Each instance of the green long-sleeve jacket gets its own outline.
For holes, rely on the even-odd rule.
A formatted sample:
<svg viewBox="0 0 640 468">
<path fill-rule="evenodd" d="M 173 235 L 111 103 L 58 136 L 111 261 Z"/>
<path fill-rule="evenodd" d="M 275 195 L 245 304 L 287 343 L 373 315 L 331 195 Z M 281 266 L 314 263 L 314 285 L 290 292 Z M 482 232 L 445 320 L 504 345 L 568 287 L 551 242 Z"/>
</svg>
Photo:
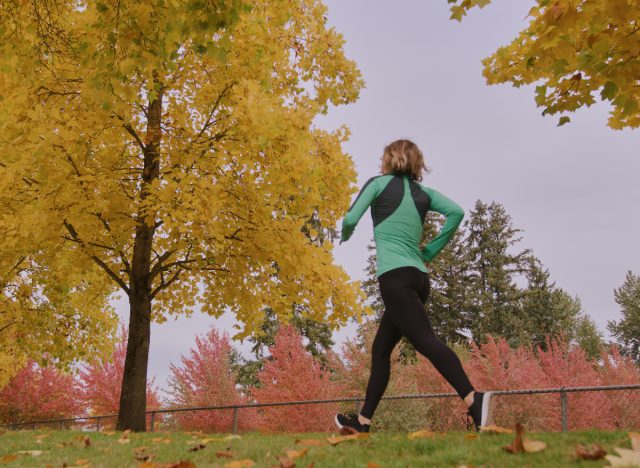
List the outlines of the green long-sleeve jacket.
<svg viewBox="0 0 640 468">
<path fill-rule="evenodd" d="M 362 188 L 346 214 L 342 222 L 341 243 L 348 240 L 365 211 L 371 206 L 371 210 L 376 248 L 377 277 L 385 272 L 403 266 L 414 266 L 426 272 L 425 262 L 431 261 L 447 243 L 463 219 L 464 211 L 460 206 L 442 194 L 431 188 L 426 187 L 412 180 L 405 174 L 386 174 L 370 178 Z M 426 215 L 429 210 L 435 211 L 444 215 L 446 220 L 440 232 L 420 250 L 419 245 Z"/>
</svg>

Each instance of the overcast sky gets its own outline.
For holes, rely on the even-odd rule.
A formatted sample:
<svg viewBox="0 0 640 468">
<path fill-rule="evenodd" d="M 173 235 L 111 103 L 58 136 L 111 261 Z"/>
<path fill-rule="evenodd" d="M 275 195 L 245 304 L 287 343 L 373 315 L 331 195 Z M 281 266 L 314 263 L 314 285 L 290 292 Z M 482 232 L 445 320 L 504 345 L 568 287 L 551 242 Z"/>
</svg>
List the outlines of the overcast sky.
<svg viewBox="0 0 640 468">
<path fill-rule="evenodd" d="M 604 332 L 607 320 L 620 318 L 620 311 L 613 298 L 613 289 L 620 286 L 628 269 L 640 274 L 640 209 L 638 131 L 614 131 L 606 126 L 609 107 L 603 102 L 572 115 L 572 123 L 556 128 L 558 117 L 542 117 L 533 100 L 534 87 L 516 89 L 507 85 L 487 86 L 482 76 L 480 60 L 511 40 L 526 24 L 524 18 L 534 2 L 527 0 L 496 0 L 483 10 L 475 10 L 461 23 L 450 21 L 446 0 L 415 1 L 327 0 L 329 23 L 344 35 L 346 55 L 357 62 L 367 85 L 356 104 L 331 109 L 328 115 L 317 120 L 320 127 L 332 129 L 346 123 L 353 135 L 344 148 L 357 166 L 359 186 L 378 173 L 380 156 L 384 145 L 398 138 L 411 138 L 421 147 L 432 172 L 422 181 L 458 202 L 468 213 L 477 199 L 500 202 L 511 216 L 514 226 L 524 230 L 521 248 L 531 248 L 549 270 L 556 285 L 580 299 L 585 310 Z M 197 334 L 202 334 L 213 324 L 232 333 L 233 317 L 226 315 L 219 320 L 197 313 L 191 317 L 152 326 L 149 374 L 164 386 L 170 362 L 178 363 L 180 354 L 187 354 Z M 366 246 L 374 233 L 369 214 L 362 218 L 350 241 L 334 248 L 336 263 L 342 265 L 353 279 L 364 279 L 367 254 Z M 345 338 L 354 334 L 351 326 L 334 335 L 337 350 Z M 128 321 L 128 306 L 124 300 L 116 302 L 118 313 Z M 234 345 L 249 357 L 249 342 Z"/>
</svg>

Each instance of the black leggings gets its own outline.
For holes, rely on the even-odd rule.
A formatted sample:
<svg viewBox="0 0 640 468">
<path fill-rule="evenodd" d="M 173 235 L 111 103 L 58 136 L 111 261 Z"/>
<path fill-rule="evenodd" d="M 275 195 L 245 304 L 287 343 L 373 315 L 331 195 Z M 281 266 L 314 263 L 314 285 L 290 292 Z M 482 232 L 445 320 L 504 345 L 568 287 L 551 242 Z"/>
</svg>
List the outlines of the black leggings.
<svg viewBox="0 0 640 468">
<path fill-rule="evenodd" d="M 366 399 L 360 414 L 370 420 L 388 384 L 390 373 L 390 357 L 393 349 L 404 334 L 415 349 L 427 358 L 447 381 L 451 384 L 462 399 L 474 390 L 456 354 L 445 344 L 436 337 L 424 307 L 429 295 L 429 275 L 415 267 L 407 266 L 387 271 L 378 277 L 381 294 L 385 309 L 372 346 L 371 371 L 366 393 Z"/>
</svg>

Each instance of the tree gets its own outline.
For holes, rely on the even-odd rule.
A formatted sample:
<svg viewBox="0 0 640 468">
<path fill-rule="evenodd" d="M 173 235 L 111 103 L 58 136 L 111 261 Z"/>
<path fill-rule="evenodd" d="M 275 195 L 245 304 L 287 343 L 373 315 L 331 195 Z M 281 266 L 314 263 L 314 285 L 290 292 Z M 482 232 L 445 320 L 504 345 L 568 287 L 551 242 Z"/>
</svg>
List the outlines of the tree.
<svg viewBox="0 0 640 468">
<path fill-rule="evenodd" d="M 628 271 L 622 286 L 614 290 L 615 300 L 617 304 L 621 307 L 622 318 L 618 321 L 609 321 L 607 326 L 609 331 L 612 333 L 620 345 L 623 354 L 630 356 L 636 363 L 640 364 L 640 276 L 635 275 L 630 271 Z"/>
<path fill-rule="evenodd" d="M 430 296 L 426 308 L 436 335 L 441 339 L 451 344 L 465 344 L 468 340 L 468 331 L 471 327 L 471 308 L 472 268 L 468 258 L 465 240 L 466 234 L 464 229 L 459 229 L 440 253 L 433 260 L 428 266 L 430 273 Z M 444 218 L 434 213 L 429 213 L 425 225 L 423 236 L 424 243 L 434 237 L 443 224 Z"/>
<path fill-rule="evenodd" d="M 274 345 L 269 348 L 270 355 L 259 375 L 260 387 L 251 389 L 252 396 L 258 403 L 338 398 L 342 396 L 342 386 L 332 378 L 331 373 L 322 367 L 302 345 L 302 338 L 291 324 L 280 326 Z M 259 409 L 259 427 L 265 430 L 294 432 L 301 431 L 326 431 L 333 427 L 333 416 L 338 407 L 334 404 L 325 404 L 321 405 L 296 405 Z"/>
<path fill-rule="evenodd" d="M 29 215 L 44 220 L 47 252 L 66 251 L 65 263 L 81 270 L 97 267 L 108 294 L 124 291 L 129 301 L 129 333 L 117 429 L 145 430 L 146 386 L 151 321 L 164 322 L 168 314 L 190 313 L 199 301 L 203 311 L 218 317 L 229 308 L 243 325 L 232 338 L 245 338 L 260 329 L 263 307 L 270 307 L 286 323 L 295 304 L 305 305 L 307 317 L 337 326 L 363 311 L 358 285 L 350 283 L 345 271 L 333 263 L 331 242 L 310 243 L 303 230 L 308 224 L 313 238 L 331 229 L 347 208 L 355 174 L 352 162 L 339 146 L 349 136 L 346 127 L 330 132 L 315 128 L 312 121 L 329 106 L 355 101 L 363 84 L 355 64 L 344 57 L 342 36 L 327 25 L 324 6 L 318 0 L 185 2 L 115 0 L 87 1 L 53 0 L 22 5 L 12 1 L 0 10 L 0 78 L 3 102 L 0 112 L 0 153 L 4 157 L 0 180 L 16 180 Z M 9 213 L 2 222 L 15 230 L 25 219 L 12 197 L 4 197 Z"/>
<path fill-rule="evenodd" d="M 121 388 L 127 349 L 127 338 L 128 334 L 126 327 L 122 325 L 116 342 L 107 358 L 94 359 L 87 362 L 79 371 L 80 381 L 82 388 L 82 400 L 85 407 L 89 409 L 91 414 L 97 415 L 110 414 L 117 414 L 119 409 Z M 160 401 L 157 389 L 154 385 L 155 377 L 146 384 L 146 394 L 147 408 L 151 410 L 160 409 Z"/>
<path fill-rule="evenodd" d="M 565 114 L 595 103 L 598 93 L 602 101 L 610 101 L 612 109 L 608 124 L 611 128 L 618 129 L 626 127 L 637 128 L 640 124 L 640 90 L 637 85 L 637 71 L 640 53 L 639 16 L 636 3 L 625 0 L 582 0 L 578 1 L 562 0 L 537 0 L 529 12 L 530 24 L 507 46 L 501 47 L 492 55 L 483 60 L 483 74 L 489 84 L 510 83 L 515 87 L 538 82 L 542 83 L 536 87 L 536 105 L 544 108 L 543 115 Z M 476 6 L 482 7 L 489 4 L 491 0 L 447 0 L 451 7 L 451 18 L 461 20 L 468 10 Z M 569 116 L 563 115 L 559 121 L 559 126 L 569 121 Z"/>
<path fill-rule="evenodd" d="M 519 311 L 518 303 L 522 294 L 515 282 L 516 277 L 523 274 L 527 268 L 526 262 L 530 252 L 526 249 L 513 253 L 513 246 L 522 239 L 516 236 L 522 231 L 514 227 L 510 217 L 502 205 L 495 202 L 487 204 L 477 200 L 464 226 L 467 231 L 465 247 L 469 264 L 471 283 L 470 327 L 475 341 L 480 342 L 484 340 L 486 334 L 505 337 L 512 346 L 526 342 L 527 338 L 525 319 Z"/>
<path fill-rule="evenodd" d="M 563 334 L 571 337 L 575 334 L 581 312 L 581 305 L 579 299 L 570 297 L 565 291 L 555 287 L 555 282 L 550 282 L 550 275 L 548 269 L 544 269 L 540 260 L 531 254 L 527 259 L 528 267 L 525 273 L 527 285 L 522 294 L 520 307 L 523 318 L 522 322 L 525 331 L 523 344 L 528 344 L 545 349 L 549 338 L 556 338 Z"/>
<path fill-rule="evenodd" d="M 55 366 L 40 367 L 34 360 L 28 360 L 25 366 L 19 370 L 16 374 L 0 392 L 0 422 L 7 423 L 42 419 L 65 418 L 79 416 L 84 414 L 82 400 L 78 397 L 81 393 L 81 387 L 73 375 L 59 371 Z"/>
<path fill-rule="evenodd" d="M 221 333 L 212 326 L 204 337 L 196 336 L 195 347 L 190 349 L 188 356 L 181 356 L 180 365 L 170 364 L 171 375 L 169 378 L 170 394 L 175 405 L 187 407 L 230 405 L 247 403 L 247 399 L 240 395 L 236 388 L 236 379 L 230 365 L 232 348 L 227 332 Z M 233 423 L 233 412 L 214 410 L 209 412 L 204 411 L 176 413 L 176 418 L 182 430 L 199 430 L 213 432 L 222 432 L 229 431 Z M 249 415 L 244 411 L 238 415 L 244 418 Z"/>
</svg>

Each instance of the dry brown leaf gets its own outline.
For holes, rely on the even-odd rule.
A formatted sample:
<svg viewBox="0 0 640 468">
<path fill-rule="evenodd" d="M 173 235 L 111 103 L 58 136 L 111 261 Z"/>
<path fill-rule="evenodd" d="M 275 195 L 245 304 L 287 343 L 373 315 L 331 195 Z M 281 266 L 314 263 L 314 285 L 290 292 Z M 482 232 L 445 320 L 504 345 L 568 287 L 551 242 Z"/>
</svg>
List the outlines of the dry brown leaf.
<svg viewBox="0 0 640 468">
<path fill-rule="evenodd" d="M 134 459 L 138 461 L 147 462 L 151 460 L 155 457 L 155 455 L 149 454 L 143 452 L 139 452 L 134 454 Z"/>
<path fill-rule="evenodd" d="M 472 434 L 466 434 L 464 437 L 465 439 L 470 440 L 474 440 L 479 438 L 478 434 L 470 433 Z"/>
<path fill-rule="evenodd" d="M 91 440 L 89 436 L 86 436 L 84 439 L 84 444 L 85 448 L 87 448 L 91 446 Z"/>
<path fill-rule="evenodd" d="M 291 450 L 287 450 L 286 453 L 287 457 L 294 459 L 299 458 L 303 456 L 307 453 L 309 449 L 307 448 L 302 449 L 304 450 L 297 451 Z"/>
<path fill-rule="evenodd" d="M 361 439 L 365 439 L 369 437 L 369 433 L 357 433 L 355 434 L 345 435 L 343 436 L 329 437 L 326 439 L 330 444 L 334 446 L 340 443 L 347 441 Z"/>
<path fill-rule="evenodd" d="M 590 444 L 589 446 L 585 446 L 581 444 L 576 444 L 575 449 L 576 455 L 578 459 L 589 460 L 598 460 L 604 458 L 607 453 L 600 445 L 596 444 Z"/>
<path fill-rule="evenodd" d="M 128 444 L 130 443 L 130 439 L 126 438 L 120 438 L 117 440 L 119 444 Z"/>
<path fill-rule="evenodd" d="M 295 441 L 296 444 L 314 446 L 321 446 L 326 445 L 325 441 L 317 439 L 300 439 Z"/>
<path fill-rule="evenodd" d="M 640 451 L 633 450 L 615 447 L 614 449 L 618 454 L 620 456 L 609 455 L 604 456 L 609 462 L 611 467 L 640 467 Z"/>
<path fill-rule="evenodd" d="M 114 435 L 115 435 L 116 432 L 114 431 L 102 431 L 101 433 L 109 436 Z"/>
<path fill-rule="evenodd" d="M 546 443 L 539 441 L 531 440 L 523 438 L 524 432 L 524 428 L 521 423 L 516 423 L 516 436 L 513 442 L 508 446 L 504 446 L 503 449 L 511 453 L 518 453 L 523 452 L 532 453 L 540 451 L 546 449 Z"/>
<path fill-rule="evenodd" d="M 233 458 L 233 454 L 231 452 L 227 451 L 220 451 L 216 452 L 216 457 L 219 458 Z"/>
<path fill-rule="evenodd" d="M 19 451 L 15 452 L 18 454 L 22 454 L 29 455 L 35 457 L 39 456 L 45 451 L 39 450 L 29 450 L 25 451 Z"/>
<path fill-rule="evenodd" d="M 238 460 L 227 463 L 223 466 L 226 468 L 240 468 L 251 467 L 255 466 L 255 462 L 253 460 L 249 459 L 244 459 L 242 460 Z"/>
<path fill-rule="evenodd" d="M 171 439 L 167 438 L 159 437 L 155 437 L 157 438 L 152 438 L 152 443 L 164 443 L 166 444 L 171 442 Z"/>
<path fill-rule="evenodd" d="M 348 435 L 357 434 L 360 432 L 355 429 L 349 426 L 342 426 L 344 427 L 340 428 L 339 433 L 342 435 Z"/>
<path fill-rule="evenodd" d="M 426 429 L 413 432 L 408 434 L 408 438 L 411 440 L 423 438 L 431 438 L 435 437 L 436 433 L 432 431 Z"/>
<path fill-rule="evenodd" d="M 532 440 L 525 438 L 521 441 L 525 452 L 529 453 L 533 453 L 541 451 L 546 448 L 546 443 L 541 441 Z"/>
<path fill-rule="evenodd" d="M 126 436 L 128 436 L 131 432 L 131 430 L 129 429 L 126 430 L 122 432 L 123 437 Z"/>
<path fill-rule="evenodd" d="M 631 442 L 632 449 L 636 451 L 640 451 L 640 433 L 632 432 L 628 432 L 629 437 Z"/>
<path fill-rule="evenodd" d="M 292 459 L 286 456 L 283 455 L 278 457 L 278 461 L 280 462 L 279 468 L 295 468 L 296 465 Z"/>
<path fill-rule="evenodd" d="M 88 459 L 77 459 L 75 462 L 76 466 L 85 466 L 90 464 L 90 460 Z"/>
<path fill-rule="evenodd" d="M 367 468 L 381 468 L 381 465 L 378 464 L 374 462 L 370 461 L 369 461 L 366 467 Z"/>
<path fill-rule="evenodd" d="M 150 461 L 146 461 L 146 462 L 139 464 L 137 468 L 156 468 L 159 466 L 155 463 Z"/>
<path fill-rule="evenodd" d="M 206 444 L 205 444 L 200 443 L 190 448 L 189 451 L 192 452 L 198 451 L 203 449 L 206 448 Z"/>
<path fill-rule="evenodd" d="M 487 426 L 480 426 L 480 432 L 484 433 L 497 434 L 511 434 L 514 432 L 510 429 L 509 429 L 494 425 L 491 425 Z"/>
<path fill-rule="evenodd" d="M 193 462 L 186 460 L 188 461 L 182 461 L 182 460 L 178 462 L 178 463 L 166 465 L 165 464 L 166 468 L 196 468 L 196 466 Z"/>
<path fill-rule="evenodd" d="M 8 454 L 1 457 L 0 458 L 0 463 L 5 464 L 9 463 L 13 461 L 18 458 L 17 454 Z"/>
</svg>

